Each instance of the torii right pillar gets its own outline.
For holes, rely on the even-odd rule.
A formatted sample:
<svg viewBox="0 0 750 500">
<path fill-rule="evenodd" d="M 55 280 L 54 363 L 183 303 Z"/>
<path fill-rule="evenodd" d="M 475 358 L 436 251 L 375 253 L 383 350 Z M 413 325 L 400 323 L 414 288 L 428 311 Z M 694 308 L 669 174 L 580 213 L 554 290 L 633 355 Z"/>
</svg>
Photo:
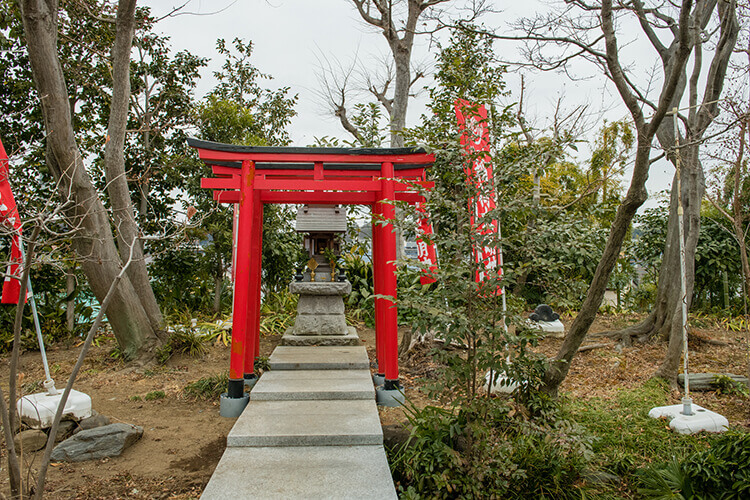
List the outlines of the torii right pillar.
<svg viewBox="0 0 750 500">
<path fill-rule="evenodd" d="M 384 385 L 378 388 L 377 395 L 378 403 L 385 406 L 398 406 L 404 403 L 404 396 L 399 383 L 398 358 L 398 315 L 396 303 L 397 291 L 396 261 L 397 257 L 396 246 L 396 235 L 394 231 L 395 210 L 394 203 L 395 198 L 394 171 L 393 163 L 386 162 L 381 165 L 382 177 L 382 188 L 373 213 L 383 219 L 374 223 L 373 238 L 373 267 L 375 294 L 391 298 L 380 297 L 375 299 L 376 339 L 378 358 L 378 375 L 384 376 Z"/>
</svg>

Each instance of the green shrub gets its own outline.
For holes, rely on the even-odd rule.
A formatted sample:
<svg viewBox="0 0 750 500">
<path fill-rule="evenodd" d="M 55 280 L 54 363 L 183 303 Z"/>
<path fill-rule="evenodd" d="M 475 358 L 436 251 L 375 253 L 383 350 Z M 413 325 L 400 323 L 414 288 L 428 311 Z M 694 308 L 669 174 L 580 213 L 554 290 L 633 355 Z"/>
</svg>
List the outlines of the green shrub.
<svg viewBox="0 0 750 500">
<path fill-rule="evenodd" d="M 260 355 L 254 359 L 254 367 L 256 371 L 260 370 L 261 372 L 270 370 L 270 362 L 269 357 Z"/>
<path fill-rule="evenodd" d="M 161 390 L 154 390 L 156 391 L 151 391 L 146 394 L 143 399 L 147 401 L 151 401 L 155 400 L 164 399 L 166 396 L 165 392 Z"/>
<path fill-rule="evenodd" d="M 405 498 L 564 498 L 581 497 L 576 484 L 591 455 L 591 445 L 578 428 L 565 421 L 547 425 L 536 424 L 521 417 L 499 400 L 482 398 L 456 411 L 430 406 L 421 409 L 409 407 L 409 420 L 412 426 L 409 439 L 392 460 L 395 477 Z"/>
<path fill-rule="evenodd" d="M 369 327 L 374 327 L 374 292 L 372 263 L 364 248 L 358 246 L 340 256 L 340 265 L 345 272 L 348 280 L 352 286 L 352 292 L 346 297 L 347 313 L 351 318 L 363 322 Z"/>
<path fill-rule="evenodd" d="M 750 397 L 750 392 L 748 389 L 747 385 L 732 378 L 724 374 L 717 374 L 714 379 L 714 383 L 717 387 L 717 392 L 720 394 L 735 395 L 739 395 L 746 398 Z"/>
<path fill-rule="evenodd" d="M 647 468 L 639 472 L 640 485 L 638 492 L 648 498 L 694 498 L 717 499 L 740 499 L 750 497 L 750 434 L 734 431 L 730 431 L 717 438 L 710 448 L 690 455 L 681 460 L 674 458 L 668 463 Z"/>
<path fill-rule="evenodd" d="M 206 345 L 206 337 L 204 333 L 198 329 L 192 328 L 186 325 L 175 325 L 167 341 L 157 352 L 157 358 L 159 362 L 164 363 L 176 354 L 186 354 L 192 357 L 201 357 L 209 351 Z"/>
<path fill-rule="evenodd" d="M 222 393 L 226 391 L 228 380 L 228 371 L 224 373 L 200 379 L 187 385 L 183 390 L 183 393 L 187 398 L 204 400 L 217 399 Z"/>
<path fill-rule="evenodd" d="M 261 315 L 260 322 L 260 331 L 261 335 L 282 335 L 293 323 L 296 315 L 296 311 L 298 300 L 298 295 L 293 294 L 286 290 L 282 290 L 278 292 L 269 292 L 265 297 L 260 310 Z"/>
</svg>

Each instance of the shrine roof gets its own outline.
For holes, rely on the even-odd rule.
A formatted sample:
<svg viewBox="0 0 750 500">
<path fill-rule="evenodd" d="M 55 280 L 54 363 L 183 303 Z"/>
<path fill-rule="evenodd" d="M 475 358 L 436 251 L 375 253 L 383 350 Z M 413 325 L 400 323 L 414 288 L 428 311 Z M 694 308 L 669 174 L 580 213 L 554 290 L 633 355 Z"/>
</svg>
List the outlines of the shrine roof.
<svg viewBox="0 0 750 500">
<path fill-rule="evenodd" d="M 420 147 L 396 148 L 344 148 L 322 147 L 286 147 L 252 146 L 236 145 L 202 140 L 194 138 L 187 138 L 189 146 L 199 149 L 233 153 L 244 153 L 309 155 L 340 155 L 363 156 L 399 156 L 415 154 L 426 154 L 425 149 Z"/>
</svg>

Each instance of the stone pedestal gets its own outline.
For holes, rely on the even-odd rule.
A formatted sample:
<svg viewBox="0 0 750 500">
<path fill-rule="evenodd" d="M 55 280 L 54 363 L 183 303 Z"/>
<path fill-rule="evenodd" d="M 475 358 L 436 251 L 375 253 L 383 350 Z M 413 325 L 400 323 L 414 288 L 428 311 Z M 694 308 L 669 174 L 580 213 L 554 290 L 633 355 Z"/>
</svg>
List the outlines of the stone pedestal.
<svg viewBox="0 0 750 500">
<path fill-rule="evenodd" d="M 300 295 L 294 326 L 288 330 L 282 338 L 281 345 L 359 345 L 360 341 L 354 328 L 347 327 L 345 318 L 343 297 L 351 292 L 351 286 L 350 282 L 308 281 L 290 283 L 290 292 Z"/>
</svg>

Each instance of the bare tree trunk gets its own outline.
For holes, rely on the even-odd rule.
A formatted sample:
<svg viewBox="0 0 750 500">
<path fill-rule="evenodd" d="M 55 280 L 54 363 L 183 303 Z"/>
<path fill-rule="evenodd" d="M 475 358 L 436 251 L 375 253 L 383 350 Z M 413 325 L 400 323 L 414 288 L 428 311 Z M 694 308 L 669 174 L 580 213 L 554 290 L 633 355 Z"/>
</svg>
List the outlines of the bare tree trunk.
<svg viewBox="0 0 750 500">
<path fill-rule="evenodd" d="M 685 218 L 684 222 L 685 236 L 685 269 L 686 301 L 689 309 L 695 283 L 695 250 L 698 244 L 700 229 L 700 211 L 705 185 L 702 166 L 698 155 L 699 145 L 708 126 L 713 122 L 718 110 L 712 107 L 721 95 L 728 64 L 737 41 L 739 26 L 736 15 L 737 5 L 733 2 L 721 2 L 718 7 L 719 17 L 721 21 L 721 34 L 717 44 L 716 53 L 710 67 L 703 104 L 698 110 L 698 84 L 703 55 L 699 20 L 697 15 L 694 22 L 695 65 L 689 83 L 689 104 L 686 139 L 687 147 L 681 149 L 680 154 L 684 160 L 682 164 L 681 194 Z M 659 288 L 666 288 L 666 292 L 675 303 L 668 322 L 661 329 L 669 329 L 669 344 L 665 357 L 654 376 L 663 378 L 676 385 L 683 345 L 682 312 L 680 291 L 673 283 L 663 282 L 659 275 Z M 677 235 L 677 244 L 672 243 L 672 251 L 677 254 L 670 264 L 680 274 L 679 246 L 679 235 Z M 676 213 L 670 213 L 669 223 L 677 226 L 679 220 Z"/>
<path fill-rule="evenodd" d="M 108 127 L 108 139 L 106 143 L 104 156 L 108 190 L 121 258 L 130 254 L 130 245 L 135 245 L 133 251 L 134 259 L 127 271 L 129 280 L 136 291 L 142 306 L 148 316 L 152 328 L 157 335 L 161 335 L 163 319 L 150 283 L 142 245 L 139 239 L 140 231 L 136 221 L 125 170 L 124 145 L 130 98 L 130 56 L 135 26 L 135 12 L 136 0 L 120 0 L 117 12 L 115 43 L 112 50 L 113 60 L 113 90 Z"/>
<path fill-rule="evenodd" d="M 395 77 L 394 94 L 392 100 L 386 99 L 384 95 L 378 95 L 378 99 L 384 106 L 389 115 L 391 134 L 390 147 L 403 147 L 404 141 L 401 132 L 405 126 L 410 87 L 413 83 L 411 76 L 411 55 L 418 22 L 424 11 L 438 4 L 449 2 L 451 0 L 406 0 L 407 6 L 406 18 L 400 22 L 394 20 L 393 2 L 388 0 L 351 0 L 365 22 L 380 29 L 389 44 L 395 67 Z M 348 129 L 355 136 L 354 132 Z"/>
<path fill-rule="evenodd" d="M 58 190 L 69 222 L 77 231 L 73 244 L 93 292 L 101 303 L 121 268 L 121 262 L 111 229 L 111 221 L 85 168 L 74 134 L 65 81 L 57 50 L 58 3 L 53 0 L 19 0 L 30 62 L 36 88 L 41 98 L 41 104 L 47 137 L 47 164 L 58 184 Z M 129 280 L 123 280 L 116 291 L 107 316 L 126 360 L 147 357 L 158 341 L 148 315 L 144 309 L 137 290 Z"/>
<path fill-rule="evenodd" d="M 391 46 L 394 59 L 396 72 L 394 94 L 390 127 L 391 131 L 390 143 L 391 147 L 402 147 L 404 144 L 404 139 L 400 132 L 406 127 L 406 117 L 409 94 L 409 89 L 411 85 L 411 74 L 410 70 L 411 58 L 411 54 L 413 39 L 408 45 L 402 40 L 398 40 L 399 42 Z"/>
<path fill-rule="evenodd" d="M 567 375 L 572 360 L 578 350 L 595 318 L 604 296 L 610 275 L 617 261 L 623 242 L 635 213 L 647 198 L 645 186 L 649 168 L 650 138 L 639 134 L 639 144 L 637 149 L 634 172 L 627 195 L 618 209 L 601 259 L 598 265 L 583 304 L 560 348 L 545 374 L 545 391 L 555 396 L 559 387 Z"/>
<path fill-rule="evenodd" d="M 581 308 L 555 357 L 546 372 L 544 379 L 544 391 L 555 396 L 559 387 L 567 375 L 571 363 L 586 335 L 600 307 L 610 275 L 616 264 L 622 244 L 636 211 L 648 197 L 645 185 L 650 167 L 650 156 L 653 139 L 663 120 L 676 89 L 684 66 L 691 51 L 688 41 L 689 29 L 686 21 L 689 17 L 691 4 L 690 0 L 685 0 L 682 5 L 677 45 L 673 55 L 671 70 L 664 82 L 659 101 L 650 122 L 646 122 L 637 96 L 633 93 L 618 59 L 618 45 L 614 24 L 611 0 L 603 0 L 601 11 L 601 27 L 605 42 L 607 67 L 609 75 L 632 116 L 637 134 L 637 144 L 633 172 L 629 189 L 615 216 L 605 248 Z"/>
<path fill-rule="evenodd" d="M 673 180 L 670 202 L 670 212 L 661 267 L 658 280 L 657 295 L 653 309 L 647 318 L 641 323 L 622 331 L 622 336 L 638 336 L 641 342 L 657 335 L 666 341 L 669 337 L 674 320 L 680 323 L 679 316 L 675 317 L 675 313 L 680 315 L 680 278 L 679 233 L 677 225 L 677 183 Z M 683 155 L 681 184 L 684 213 L 685 253 L 686 263 L 686 290 L 689 309 L 692 301 L 694 282 L 695 255 L 700 229 L 700 205 L 705 187 L 702 167 L 697 157 L 698 151 L 697 146 L 692 148 L 689 154 Z"/>
<path fill-rule="evenodd" d="M 719 113 L 717 104 L 722 92 L 728 63 L 736 44 L 739 28 L 736 14 L 737 6 L 735 1 L 719 2 L 705 0 L 697 2 L 692 21 L 693 38 L 691 48 L 694 52 L 694 68 L 689 80 L 684 74 L 672 101 L 674 107 L 678 104 L 683 91 L 688 88 L 690 106 L 686 123 L 687 132 L 683 142 L 687 146 L 680 148 L 682 171 L 681 186 L 684 214 L 687 301 L 690 308 L 694 285 L 694 260 L 700 229 L 700 208 L 705 188 L 704 174 L 699 157 L 699 147 L 705 131 Z M 676 383 L 677 373 L 681 351 L 680 291 L 679 287 L 680 273 L 676 185 L 673 181 L 670 203 L 670 212 L 662 264 L 659 276 L 656 301 L 653 310 L 643 322 L 617 333 L 621 338 L 629 340 L 634 335 L 643 340 L 657 335 L 670 340 L 665 359 L 655 375 Z M 698 105 L 698 86 L 702 65 L 702 52 L 701 29 L 707 25 L 709 17 L 716 7 L 720 20 L 720 34 L 714 54 L 709 67 L 702 105 Z M 658 133 L 658 139 L 665 150 L 673 149 L 675 144 L 673 120 L 678 117 L 670 117 L 664 121 Z M 672 62 L 668 50 L 660 51 L 664 61 L 665 73 Z"/>
</svg>

